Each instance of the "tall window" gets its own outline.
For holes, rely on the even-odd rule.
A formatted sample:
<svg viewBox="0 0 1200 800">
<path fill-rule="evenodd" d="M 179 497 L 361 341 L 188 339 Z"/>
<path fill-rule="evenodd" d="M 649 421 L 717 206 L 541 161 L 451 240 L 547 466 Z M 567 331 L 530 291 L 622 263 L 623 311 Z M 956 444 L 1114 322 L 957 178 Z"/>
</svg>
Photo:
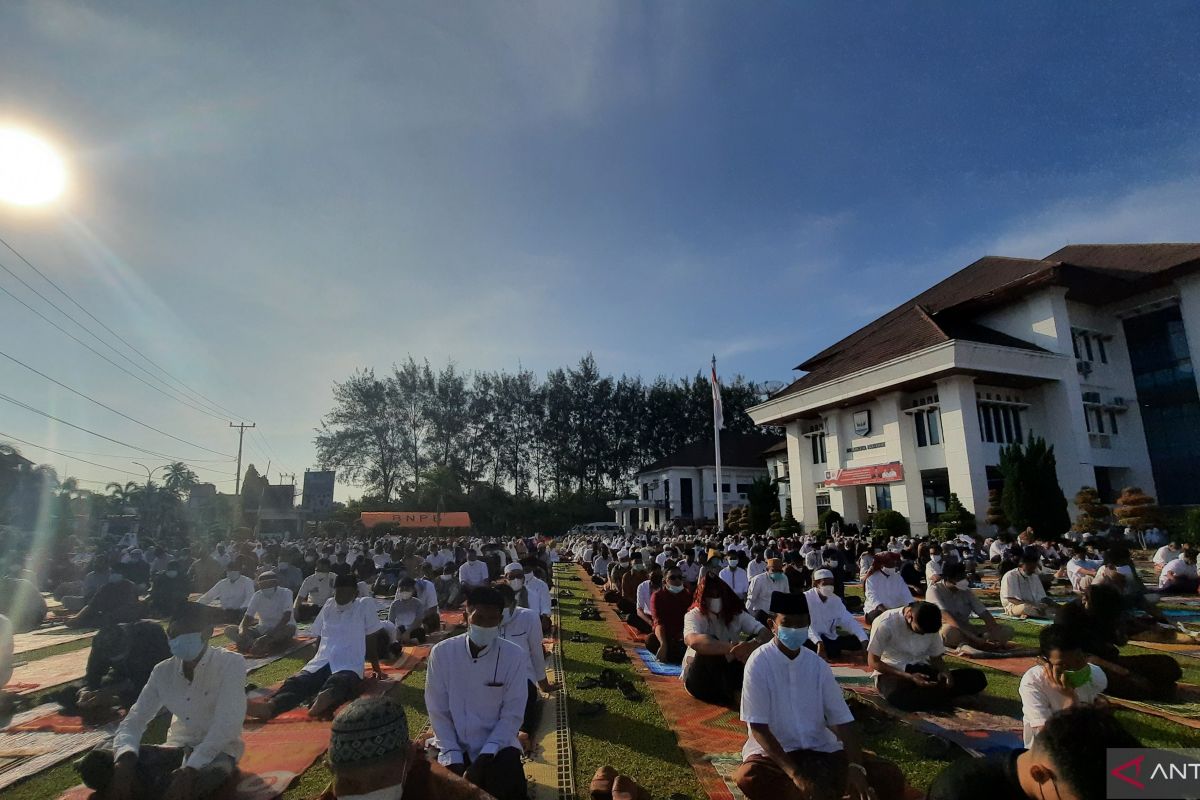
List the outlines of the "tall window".
<svg viewBox="0 0 1200 800">
<path fill-rule="evenodd" d="M 940 425 L 937 408 L 914 412 L 913 417 L 918 447 L 935 446 L 941 443 Z"/>
<path fill-rule="evenodd" d="M 1108 359 L 1105 341 L 1111 337 L 1101 334 L 1078 329 L 1072 329 L 1073 352 L 1076 359 L 1092 362 L 1098 361 L 1103 364 L 1108 364 Z"/>
<path fill-rule="evenodd" d="M 1023 441 L 1023 428 L 1021 418 L 1021 409 L 1015 406 L 984 402 L 977 403 L 981 437 L 983 441 L 1002 444 L 1010 444 Z"/>
<path fill-rule="evenodd" d="M 827 459 L 825 439 L 825 433 L 809 436 L 812 450 L 812 458 L 814 464 L 820 464 L 827 463 Z"/>
</svg>

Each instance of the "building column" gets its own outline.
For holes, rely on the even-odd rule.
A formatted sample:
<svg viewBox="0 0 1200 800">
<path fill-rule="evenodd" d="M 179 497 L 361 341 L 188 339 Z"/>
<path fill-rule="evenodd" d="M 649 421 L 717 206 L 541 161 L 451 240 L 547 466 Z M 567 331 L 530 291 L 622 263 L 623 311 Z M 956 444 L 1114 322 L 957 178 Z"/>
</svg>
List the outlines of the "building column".
<svg viewBox="0 0 1200 800">
<path fill-rule="evenodd" d="M 841 429 L 843 413 L 837 409 L 823 415 L 825 426 L 827 463 L 823 465 L 825 470 L 835 472 L 843 467 L 844 459 Z M 863 490 L 859 487 L 831 487 L 829 491 L 831 509 L 838 512 L 847 523 L 862 524 L 859 496 L 855 493 Z"/>
<path fill-rule="evenodd" d="M 905 516 L 909 521 L 914 533 L 926 533 L 928 529 L 923 496 L 912 417 L 904 413 L 902 408 L 903 394 L 898 391 L 879 397 L 881 425 L 885 438 L 889 445 L 886 452 L 901 463 L 904 476 L 902 481 L 891 484 L 893 509 Z"/>
<path fill-rule="evenodd" d="M 964 508 L 975 515 L 978 529 L 986 515 L 988 493 L 987 488 L 986 463 L 980 434 L 974 377 L 956 375 L 937 381 L 944 449 L 951 492 L 957 495 Z"/>
<path fill-rule="evenodd" d="M 804 525 L 806 531 L 815 529 L 817 521 L 816 510 L 816 494 L 815 483 L 818 479 L 811 459 L 811 441 L 803 435 L 806 423 L 802 421 L 794 421 L 788 424 L 786 431 L 789 472 L 789 486 L 791 494 L 793 516 Z"/>
</svg>

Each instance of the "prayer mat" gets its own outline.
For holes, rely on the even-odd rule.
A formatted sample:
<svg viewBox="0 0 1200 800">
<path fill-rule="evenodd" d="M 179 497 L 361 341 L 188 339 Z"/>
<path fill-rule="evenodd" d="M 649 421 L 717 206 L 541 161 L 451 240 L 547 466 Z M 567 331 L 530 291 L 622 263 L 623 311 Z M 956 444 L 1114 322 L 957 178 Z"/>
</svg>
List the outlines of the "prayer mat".
<svg viewBox="0 0 1200 800">
<path fill-rule="evenodd" d="M 1200 657 L 1200 644 L 1194 643 L 1189 644 L 1179 643 L 1169 643 L 1137 640 L 1132 638 L 1127 644 L 1139 647 L 1171 654 L 1177 656 Z"/>
<path fill-rule="evenodd" d="M 635 651 L 649 670 L 655 675 L 680 677 L 682 673 L 681 665 L 663 663 L 658 660 L 655 655 L 651 653 L 644 647 L 638 647 Z"/>
<path fill-rule="evenodd" d="M 1029 669 L 1037 664 L 1036 657 L 1028 656 L 1013 656 L 1007 655 L 984 659 L 976 658 L 969 658 L 956 655 L 954 651 L 947 651 L 947 655 L 967 663 L 981 662 L 986 661 L 985 667 L 1020 676 L 1024 674 Z"/>
<path fill-rule="evenodd" d="M 642 633 L 625 622 L 621 619 L 621 624 L 624 629 L 624 635 L 628 641 L 640 644 L 646 642 L 647 634 Z"/>
<path fill-rule="evenodd" d="M 23 696 L 39 691 L 54 688 L 83 678 L 85 674 L 90 648 L 84 648 L 79 650 L 47 657 L 27 663 L 14 669 L 10 683 L 4 688 L 8 692 Z"/>
<path fill-rule="evenodd" d="M 90 726 L 85 724 L 81 716 L 70 716 L 54 711 L 38 718 L 11 725 L 5 729 L 6 733 L 32 732 L 36 731 L 56 733 L 80 733 L 100 729 L 100 726 Z M 111 720 L 106 726 L 119 721 L 119 716 Z"/>
<path fill-rule="evenodd" d="M 874 686 L 873 673 L 864 666 L 845 664 L 830 664 L 831 668 L 838 683 L 843 686 Z"/>
<path fill-rule="evenodd" d="M 25 633 L 15 634 L 13 638 L 14 646 L 14 655 L 19 655 L 47 648 L 94 637 L 97 631 L 83 631 L 61 627 L 57 627 Z"/>
<path fill-rule="evenodd" d="M 1038 653 L 1037 648 L 1016 648 L 1009 650 L 996 652 L 978 649 L 968 645 L 963 645 L 955 650 L 948 650 L 947 653 L 969 661 L 984 661 L 1026 659 L 1035 657 Z"/>
<path fill-rule="evenodd" d="M 1170 702 L 1136 701 L 1104 695 L 1112 704 L 1168 720 L 1193 729 L 1200 729 L 1200 687 L 1187 684 L 1177 684 L 1177 700 Z"/>
<path fill-rule="evenodd" d="M 1162 610 L 1163 615 L 1173 622 L 1200 622 L 1200 610 L 1167 608 Z"/>
<path fill-rule="evenodd" d="M 94 747 L 111 737 L 116 725 L 77 733 L 53 733 L 40 731 L 0 734 L 0 758 L 19 759 L 0 773 L 0 791 L 27 778 Z"/>
<path fill-rule="evenodd" d="M 1023 747 L 1023 732 L 1020 720 L 975 709 L 959 707 L 943 712 L 924 711 L 920 712 L 906 712 L 892 706 L 871 686 L 848 686 L 857 698 L 890 717 L 904 722 L 918 730 L 953 743 L 976 757 Z"/>
</svg>

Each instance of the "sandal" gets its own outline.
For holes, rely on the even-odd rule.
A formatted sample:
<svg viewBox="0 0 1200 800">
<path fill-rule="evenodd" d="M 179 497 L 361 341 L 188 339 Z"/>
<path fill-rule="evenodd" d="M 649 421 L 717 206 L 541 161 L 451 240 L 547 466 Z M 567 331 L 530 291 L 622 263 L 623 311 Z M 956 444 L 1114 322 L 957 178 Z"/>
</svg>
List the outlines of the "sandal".
<svg viewBox="0 0 1200 800">
<path fill-rule="evenodd" d="M 625 663 L 630 660 L 628 654 L 618 645 L 605 647 L 602 655 L 602 659 L 614 663 Z"/>
<path fill-rule="evenodd" d="M 637 690 L 633 683 L 628 680 L 621 680 L 617 687 L 625 699 L 631 702 L 639 702 L 643 699 L 641 694 Z"/>
<path fill-rule="evenodd" d="M 603 668 L 598 676 L 599 686 L 606 688 L 617 688 L 622 680 L 620 674 L 609 668 Z"/>
<path fill-rule="evenodd" d="M 596 716 L 606 711 L 606 707 L 603 703 L 595 702 L 584 702 L 575 706 L 575 710 L 578 715 L 582 717 L 591 717 Z"/>
<path fill-rule="evenodd" d="M 588 634 L 580 632 L 571 634 L 570 641 L 576 643 L 587 643 L 591 641 L 591 637 Z"/>
</svg>

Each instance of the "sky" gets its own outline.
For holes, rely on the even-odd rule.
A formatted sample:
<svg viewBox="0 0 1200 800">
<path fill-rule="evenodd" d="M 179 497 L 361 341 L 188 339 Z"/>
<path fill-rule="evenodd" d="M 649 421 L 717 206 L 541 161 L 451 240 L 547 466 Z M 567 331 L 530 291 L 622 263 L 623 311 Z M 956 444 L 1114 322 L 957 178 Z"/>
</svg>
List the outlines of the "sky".
<svg viewBox="0 0 1200 800">
<path fill-rule="evenodd" d="M 824 3 L 652 2 L 321 2 L 12 2 L 0 3 L 0 122 L 36 129 L 63 152 L 71 174 L 67 196 L 42 210 L 0 206 L 0 236 L 152 363 L 105 348 L 0 269 L 0 284 L 136 375 L 168 375 L 218 405 L 201 414 L 133 379 L 0 292 L 0 393 L 119 442 L 106 441 L 0 399 L 0 434 L 66 452 L 60 456 L 20 444 L 25 454 L 100 487 L 179 457 L 229 491 L 238 437 L 229 420 L 254 421 L 244 458 L 272 476 L 316 468 L 312 433 L 331 403 L 331 385 L 363 366 L 382 371 L 410 355 L 468 370 L 529 368 L 541 373 L 593 353 L 603 373 L 681 376 L 703 370 L 714 352 L 722 375 L 788 382 L 803 359 L 984 254 L 1041 257 L 1071 242 L 1200 241 L 1200 5 L 1189 2 Z M 0 245 L 0 263 L 96 330 L 97 325 Z M 131 422 L 16 364 L 13 358 L 171 437 Z"/>
</svg>

